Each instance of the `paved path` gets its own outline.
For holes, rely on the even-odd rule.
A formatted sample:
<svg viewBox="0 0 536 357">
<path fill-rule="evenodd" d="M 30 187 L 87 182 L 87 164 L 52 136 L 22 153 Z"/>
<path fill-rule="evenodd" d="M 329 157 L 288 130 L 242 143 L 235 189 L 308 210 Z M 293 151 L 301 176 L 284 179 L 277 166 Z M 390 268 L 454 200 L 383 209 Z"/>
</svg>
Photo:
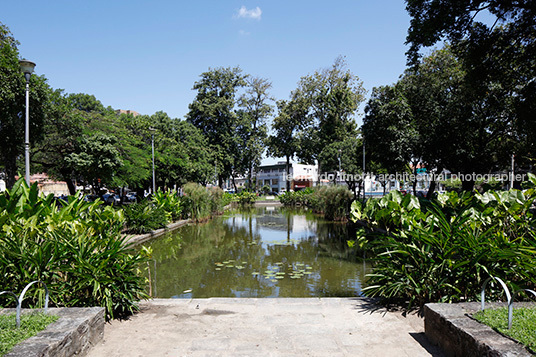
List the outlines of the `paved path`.
<svg viewBox="0 0 536 357">
<path fill-rule="evenodd" d="M 391 313 L 380 310 L 363 299 L 351 298 L 243 299 L 221 298 L 187 300 L 171 299 L 158 299 L 142 303 L 142 312 L 127 321 L 115 321 L 105 326 L 104 340 L 90 351 L 89 357 L 138 356 L 327 356 L 374 356 L 442 356 L 441 352 L 429 344 L 424 335 L 422 319 L 415 316 L 404 317 L 397 313 Z"/>
</svg>

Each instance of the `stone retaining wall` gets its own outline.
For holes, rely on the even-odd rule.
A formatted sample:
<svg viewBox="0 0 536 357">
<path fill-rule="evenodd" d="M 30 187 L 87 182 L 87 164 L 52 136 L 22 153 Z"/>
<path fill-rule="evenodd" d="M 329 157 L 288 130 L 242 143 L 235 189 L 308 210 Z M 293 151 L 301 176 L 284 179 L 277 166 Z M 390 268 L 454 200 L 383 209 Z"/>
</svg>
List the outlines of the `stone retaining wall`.
<svg viewBox="0 0 536 357">
<path fill-rule="evenodd" d="M 447 304 L 435 303 L 426 304 L 424 308 L 425 328 L 425 333 L 428 339 L 433 343 L 440 346 L 448 356 L 506 356 L 510 357 L 517 356 L 532 356 L 532 354 L 522 345 L 500 334 L 489 327 L 471 318 L 470 315 L 480 310 L 480 303 L 474 302 L 470 303 Z M 486 308 L 494 308 L 506 306 L 506 303 L 486 303 Z M 527 305 L 522 303 L 518 303 L 513 307 Z"/>
<path fill-rule="evenodd" d="M 103 307 L 94 307 L 90 308 L 49 308 L 49 314 L 59 315 L 61 317 L 38 334 L 16 345 L 5 357 L 58 357 L 81 356 L 86 355 L 90 348 L 99 342 L 103 338 L 105 320 Z M 14 312 L 15 309 L 6 309 L 6 312 Z"/>
</svg>

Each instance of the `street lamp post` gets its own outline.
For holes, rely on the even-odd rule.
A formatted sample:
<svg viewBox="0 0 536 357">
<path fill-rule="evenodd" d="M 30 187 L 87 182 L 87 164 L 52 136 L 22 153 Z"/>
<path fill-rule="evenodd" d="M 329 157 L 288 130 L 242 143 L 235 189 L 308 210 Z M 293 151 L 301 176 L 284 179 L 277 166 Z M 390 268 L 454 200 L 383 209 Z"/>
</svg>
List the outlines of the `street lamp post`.
<svg viewBox="0 0 536 357">
<path fill-rule="evenodd" d="M 366 198 L 366 172 L 365 174 L 366 167 L 365 162 L 366 164 L 365 147 L 365 139 L 363 135 L 362 134 L 363 146 L 363 165 L 362 169 L 363 173 L 363 200 L 367 199 Z"/>
<path fill-rule="evenodd" d="M 154 132 L 157 130 L 153 128 L 149 128 L 150 132 L 151 132 L 152 142 L 152 184 L 153 196 L 156 191 L 155 174 L 155 164 L 154 145 Z"/>
<path fill-rule="evenodd" d="M 31 75 L 33 72 L 36 65 L 35 63 L 27 60 L 20 60 L 19 63 L 21 69 L 25 76 L 26 82 L 26 97 L 25 120 L 25 179 L 28 186 L 30 186 L 30 151 L 29 128 L 29 83 Z"/>
<path fill-rule="evenodd" d="M 338 149 L 339 154 L 338 158 L 339 168 L 337 177 L 339 177 L 339 176 L 341 172 L 341 157 L 342 149 Z"/>
</svg>

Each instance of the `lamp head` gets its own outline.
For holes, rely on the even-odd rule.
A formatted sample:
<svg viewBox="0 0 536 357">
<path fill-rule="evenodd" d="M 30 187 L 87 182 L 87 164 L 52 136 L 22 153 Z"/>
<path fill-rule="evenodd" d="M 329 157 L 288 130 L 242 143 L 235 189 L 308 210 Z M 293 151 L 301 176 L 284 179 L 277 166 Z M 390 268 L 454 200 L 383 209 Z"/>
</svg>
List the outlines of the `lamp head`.
<svg viewBox="0 0 536 357">
<path fill-rule="evenodd" d="M 29 82 L 30 77 L 33 72 L 36 65 L 34 62 L 26 60 L 20 60 L 19 63 L 21 70 L 24 74 L 27 82 Z"/>
</svg>

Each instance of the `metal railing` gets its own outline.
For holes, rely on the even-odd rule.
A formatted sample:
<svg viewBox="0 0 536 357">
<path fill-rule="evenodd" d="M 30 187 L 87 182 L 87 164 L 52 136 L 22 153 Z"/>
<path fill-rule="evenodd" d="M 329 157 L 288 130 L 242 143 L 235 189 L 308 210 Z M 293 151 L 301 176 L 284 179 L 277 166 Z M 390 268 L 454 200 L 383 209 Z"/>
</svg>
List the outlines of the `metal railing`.
<svg viewBox="0 0 536 357">
<path fill-rule="evenodd" d="M 38 283 L 42 284 L 45 289 L 45 298 L 44 313 L 46 314 L 48 310 L 49 294 L 48 288 L 44 282 L 39 280 L 35 280 L 37 281 L 33 281 L 26 285 L 19 297 L 15 296 L 17 295 L 11 291 L 4 291 L 0 292 L 0 295 L 7 294 L 14 297 L 17 302 L 16 313 L 16 325 L 19 329 L 20 324 L 22 304 L 25 295 L 27 291 L 33 284 Z"/>
<path fill-rule="evenodd" d="M 508 329 L 511 329 L 512 325 L 513 317 L 513 299 L 508 288 L 502 279 L 492 276 L 485 280 L 482 287 L 481 294 L 481 311 L 485 311 L 485 289 L 488 283 L 493 280 L 499 282 L 503 289 L 505 293 L 507 298 L 508 310 Z M 536 298 L 536 292 L 530 289 L 519 289 L 514 292 L 517 293 L 521 291 L 531 294 Z"/>
</svg>

